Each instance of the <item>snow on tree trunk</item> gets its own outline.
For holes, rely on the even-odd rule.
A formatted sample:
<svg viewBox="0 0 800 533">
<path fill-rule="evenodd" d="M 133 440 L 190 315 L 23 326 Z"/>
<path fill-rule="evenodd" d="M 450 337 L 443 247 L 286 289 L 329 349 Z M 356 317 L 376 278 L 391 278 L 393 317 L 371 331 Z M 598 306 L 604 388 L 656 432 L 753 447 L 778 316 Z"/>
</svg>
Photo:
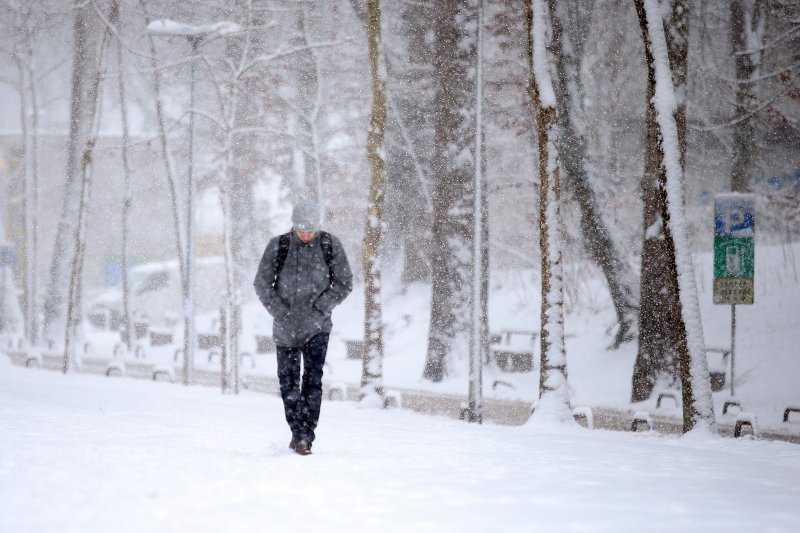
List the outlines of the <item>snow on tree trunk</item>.
<svg viewBox="0 0 800 533">
<path fill-rule="evenodd" d="M 100 68 L 101 56 L 106 32 L 102 30 L 98 19 L 93 12 L 93 5 L 76 0 L 74 10 L 74 41 L 69 135 L 67 149 L 66 181 L 61 216 L 56 232 L 54 249 L 49 274 L 47 295 L 44 305 L 44 338 L 62 338 L 65 333 L 68 289 L 71 263 L 76 244 L 83 177 L 91 155 L 91 138 L 98 97 L 98 89 L 101 75 Z"/>
<path fill-rule="evenodd" d="M 758 97 L 754 92 L 755 86 L 754 82 L 758 77 L 762 60 L 766 20 L 766 0 L 731 0 L 730 5 L 730 38 L 731 52 L 734 57 L 736 84 L 735 89 L 736 101 L 732 151 L 733 158 L 731 170 L 731 192 L 746 192 L 749 188 L 759 147 L 755 141 L 755 121 L 752 113 L 758 102 Z"/>
<path fill-rule="evenodd" d="M 704 341 L 684 203 L 683 169 L 678 126 L 676 116 L 678 104 L 661 10 L 658 0 L 635 0 L 640 16 L 644 15 L 643 25 L 645 44 L 650 49 L 655 87 L 655 92 L 650 104 L 654 108 L 658 127 L 661 162 L 666 178 L 665 188 L 669 231 L 673 238 L 677 292 L 680 299 L 681 329 L 678 333 L 678 345 L 683 401 L 684 433 L 703 426 L 707 430 L 716 430 L 708 366 L 704 350 Z M 687 9 L 683 2 L 675 2 L 673 9 Z"/>
<path fill-rule="evenodd" d="M 532 419 L 533 423 L 574 421 L 569 406 L 569 393 L 567 379 L 567 365 L 564 341 L 564 310 L 562 277 L 562 248 L 560 218 L 560 180 L 558 146 L 559 142 L 558 129 L 557 102 L 549 70 L 548 40 L 551 35 L 547 11 L 544 0 L 526 0 L 526 14 L 528 22 L 528 46 L 530 70 L 529 90 L 536 117 L 538 144 L 538 166 L 540 185 L 540 205 L 539 216 L 542 293 L 540 348 L 541 359 L 540 368 L 539 398 Z"/>
<path fill-rule="evenodd" d="M 370 182 L 367 217 L 363 241 L 364 296 L 365 300 L 364 333 L 365 346 L 361 380 L 361 402 L 365 405 L 381 405 L 383 394 L 382 372 L 383 358 L 383 328 L 382 319 L 380 249 L 382 233 L 384 199 L 386 186 L 386 170 L 384 156 L 384 143 L 387 114 L 385 71 L 381 57 L 381 10 L 379 0 L 367 0 L 366 11 L 366 22 L 372 94 L 371 115 L 367 140 L 367 156 L 370 169 Z"/>
<path fill-rule="evenodd" d="M 680 333 L 683 329 L 677 285 L 673 238 L 668 222 L 665 170 L 663 166 L 656 113 L 652 103 L 655 92 L 655 79 L 652 56 L 646 35 L 646 20 L 641 3 L 636 3 L 645 49 L 645 55 L 648 72 L 644 175 L 641 182 L 643 202 L 643 224 L 644 230 L 641 257 L 641 276 L 638 349 L 632 379 L 631 402 L 640 402 L 648 399 L 656 388 L 673 388 L 679 380 L 679 355 Z"/>
<path fill-rule="evenodd" d="M 254 85 L 257 72 L 247 67 L 252 64 L 253 56 L 262 53 L 260 35 L 254 31 L 245 31 L 239 36 L 228 39 L 226 49 L 228 76 L 217 92 L 225 97 L 219 101 L 220 117 L 218 124 L 223 130 L 222 158 L 224 162 L 219 176 L 221 205 L 223 213 L 223 235 L 226 289 L 225 305 L 220 317 L 223 347 L 222 389 L 232 386 L 233 392 L 238 395 L 240 385 L 241 287 L 244 276 L 244 261 L 248 254 L 247 238 L 251 231 L 253 197 L 251 176 L 255 174 L 255 140 L 253 134 L 245 132 L 258 126 L 247 119 L 256 114 L 252 108 L 257 95 L 246 89 Z M 250 2 L 239 6 L 239 17 L 244 28 L 257 27 L 260 23 Z M 233 378 L 228 381 L 228 363 Z"/>
<path fill-rule="evenodd" d="M 240 130 L 251 127 L 256 128 L 263 125 L 263 119 L 260 113 L 261 95 L 259 91 L 240 90 L 234 121 L 237 132 L 236 140 L 231 148 L 233 157 L 228 184 L 230 217 L 230 249 L 233 272 L 232 284 L 234 293 L 232 315 L 229 319 L 231 345 L 238 354 L 242 330 L 241 309 L 243 290 L 250 290 L 252 265 L 258 264 L 262 235 L 261 228 L 256 229 L 254 222 L 255 205 L 253 191 L 255 182 L 261 175 L 265 164 L 263 142 L 256 133 L 245 133 Z M 229 57 L 239 57 L 241 62 L 251 61 L 253 57 L 264 53 L 265 35 L 258 31 L 247 31 L 244 36 L 246 43 L 244 50 L 239 50 L 240 39 L 230 39 Z M 253 68 L 239 75 L 237 83 L 244 88 L 257 86 L 263 73 L 261 69 Z M 264 25 L 262 18 L 268 15 L 252 8 L 252 2 L 248 2 L 243 15 L 248 27 L 259 27 Z M 233 380 L 234 392 L 238 392 L 239 382 L 239 357 L 232 362 L 234 373 Z"/>
<path fill-rule="evenodd" d="M 437 16 L 434 22 L 434 32 L 437 45 L 434 64 L 436 94 L 434 108 L 434 143 L 433 176 L 436 187 L 433 200 L 432 255 L 432 302 L 427 353 L 423 378 L 436 382 L 464 370 L 470 347 L 471 325 L 474 222 L 474 181 L 476 160 L 475 147 L 475 94 L 477 51 L 477 0 L 448 0 L 437 4 Z"/>
<path fill-rule="evenodd" d="M 552 42 L 556 75 L 554 88 L 557 99 L 560 135 L 559 154 L 568 185 L 574 192 L 580 211 L 580 224 L 584 243 L 592 259 L 601 269 L 606 279 L 619 324 L 614 344 L 616 346 L 635 337 L 638 327 L 638 311 L 639 303 L 638 280 L 619 245 L 622 241 L 622 237 L 616 237 L 618 230 L 603 217 L 591 179 L 595 171 L 588 155 L 583 83 L 580 76 L 582 64 L 583 39 L 575 11 L 580 7 L 555 0 L 548 0 L 549 12 L 553 34 Z"/>
</svg>

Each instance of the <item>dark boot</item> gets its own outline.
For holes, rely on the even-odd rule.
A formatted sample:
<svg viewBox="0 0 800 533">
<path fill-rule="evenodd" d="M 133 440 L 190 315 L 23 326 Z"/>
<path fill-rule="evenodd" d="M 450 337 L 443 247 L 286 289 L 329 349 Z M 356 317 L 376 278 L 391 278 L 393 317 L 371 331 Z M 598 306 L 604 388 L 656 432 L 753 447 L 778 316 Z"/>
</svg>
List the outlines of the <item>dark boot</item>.
<svg viewBox="0 0 800 533">
<path fill-rule="evenodd" d="M 297 442 L 298 440 L 296 436 L 294 435 L 293 434 L 289 444 L 289 448 L 292 450 L 295 450 L 296 448 Z"/>
<path fill-rule="evenodd" d="M 297 454 L 302 455 L 312 455 L 311 449 L 311 445 L 304 440 L 299 440 L 296 444 L 294 449 Z"/>
</svg>

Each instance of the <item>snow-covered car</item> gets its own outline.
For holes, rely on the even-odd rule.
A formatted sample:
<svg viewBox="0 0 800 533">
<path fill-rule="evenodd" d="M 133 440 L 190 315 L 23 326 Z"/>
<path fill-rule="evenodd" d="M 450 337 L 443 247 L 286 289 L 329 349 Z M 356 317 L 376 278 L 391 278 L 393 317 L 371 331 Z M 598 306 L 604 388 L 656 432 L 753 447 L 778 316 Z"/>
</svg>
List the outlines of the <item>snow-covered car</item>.
<svg viewBox="0 0 800 533">
<path fill-rule="evenodd" d="M 131 268 L 129 277 L 131 314 L 135 321 L 145 321 L 152 325 L 173 327 L 182 317 L 183 302 L 180 272 L 177 260 L 141 264 Z M 225 270 L 223 257 L 198 257 L 195 262 L 194 277 L 194 310 L 199 313 L 216 310 L 223 304 L 225 293 Z M 122 327 L 123 301 L 123 293 L 121 285 L 103 290 L 91 300 L 87 316 L 90 323 L 96 328 L 118 330 Z"/>
</svg>

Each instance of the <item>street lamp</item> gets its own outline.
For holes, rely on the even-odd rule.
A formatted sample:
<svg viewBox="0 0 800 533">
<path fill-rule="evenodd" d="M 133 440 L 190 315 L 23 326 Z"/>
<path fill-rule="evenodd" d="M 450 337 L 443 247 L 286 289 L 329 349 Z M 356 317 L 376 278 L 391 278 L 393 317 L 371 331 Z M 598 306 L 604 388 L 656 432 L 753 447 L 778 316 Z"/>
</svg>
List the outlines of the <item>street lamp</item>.
<svg viewBox="0 0 800 533">
<path fill-rule="evenodd" d="M 196 59 L 199 46 L 206 38 L 232 34 L 241 31 L 239 26 L 233 22 L 225 21 L 203 25 L 191 25 L 166 19 L 152 21 L 146 29 L 149 34 L 158 36 L 185 37 L 191 45 L 190 103 L 188 153 L 186 235 L 185 274 L 182 284 L 184 326 L 184 336 L 183 385 L 190 384 L 193 371 L 194 355 L 194 292 L 193 277 L 194 265 L 193 204 L 194 196 L 193 173 L 193 153 Z"/>
<path fill-rule="evenodd" d="M 484 200 L 482 196 L 484 179 L 483 172 L 483 126 L 482 122 L 483 108 L 483 1 L 480 0 L 478 6 L 476 89 L 476 119 L 474 194 L 474 222 L 472 300 L 472 323 L 469 373 L 468 406 L 464 419 L 470 422 L 482 423 L 483 409 L 483 360 L 485 352 L 484 323 L 483 290 L 482 280 L 486 274 L 483 270 L 483 232 Z"/>
</svg>

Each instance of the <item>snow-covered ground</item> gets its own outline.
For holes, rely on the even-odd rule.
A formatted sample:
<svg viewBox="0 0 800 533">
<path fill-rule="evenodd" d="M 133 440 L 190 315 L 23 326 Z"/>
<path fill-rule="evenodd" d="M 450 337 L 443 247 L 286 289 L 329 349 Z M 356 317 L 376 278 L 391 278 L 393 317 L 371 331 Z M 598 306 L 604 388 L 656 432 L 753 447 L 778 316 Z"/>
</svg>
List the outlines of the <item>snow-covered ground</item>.
<svg viewBox="0 0 800 533">
<path fill-rule="evenodd" d="M 681 438 L 569 428 L 481 426 L 400 411 L 359 409 L 351 402 L 325 402 L 313 456 L 300 457 L 287 450 L 288 435 L 279 398 L 262 394 L 222 395 L 214 389 L 12 367 L 5 356 L 0 364 L 0 532 L 55 531 L 95 532 L 192 531 L 672 531 L 796 531 L 800 518 L 800 446 L 777 442 L 690 437 Z"/>
</svg>

